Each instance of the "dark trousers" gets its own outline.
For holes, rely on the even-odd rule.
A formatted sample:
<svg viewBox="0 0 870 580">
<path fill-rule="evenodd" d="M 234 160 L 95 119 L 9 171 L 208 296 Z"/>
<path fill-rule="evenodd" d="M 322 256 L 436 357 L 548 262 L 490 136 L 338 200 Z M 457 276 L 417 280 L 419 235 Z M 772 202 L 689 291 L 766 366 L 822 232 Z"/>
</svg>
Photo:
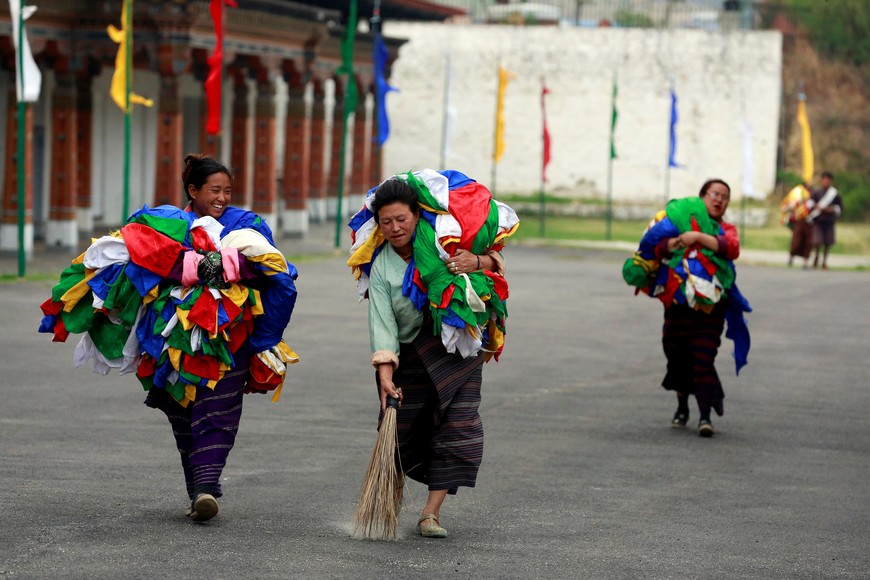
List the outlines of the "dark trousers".
<svg viewBox="0 0 870 580">
<path fill-rule="evenodd" d="M 667 360 L 667 372 L 662 384 L 663 388 L 681 393 L 695 395 L 701 414 L 709 414 L 712 407 L 720 416 L 724 413 L 724 392 L 714 364 L 718 349 L 721 343 L 721 336 L 724 326 L 725 303 L 719 302 L 710 314 L 695 310 L 685 305 L 673 305 L 665 309 L 662 343 Z"/>
</svg>

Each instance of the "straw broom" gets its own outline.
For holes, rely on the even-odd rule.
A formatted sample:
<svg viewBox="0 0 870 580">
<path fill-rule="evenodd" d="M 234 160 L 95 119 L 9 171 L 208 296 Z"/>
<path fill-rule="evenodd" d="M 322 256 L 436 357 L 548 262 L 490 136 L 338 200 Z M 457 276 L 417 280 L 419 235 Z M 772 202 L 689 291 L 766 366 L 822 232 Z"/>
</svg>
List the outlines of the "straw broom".
<svg viewBox="0 0 870 580">
<path fill-rule="evenodd" d="M 396 417 L 399 400 L 388 396 L 385 411 L 378 431 L 378 435 L 361 489 L 360 496 L 353 518 L 354 536 L 359 538 L 395 540 L 397 536 L 397 525 L 403 497 L 404 475 L 396 466 L 397 437 Z"/>
</svg>

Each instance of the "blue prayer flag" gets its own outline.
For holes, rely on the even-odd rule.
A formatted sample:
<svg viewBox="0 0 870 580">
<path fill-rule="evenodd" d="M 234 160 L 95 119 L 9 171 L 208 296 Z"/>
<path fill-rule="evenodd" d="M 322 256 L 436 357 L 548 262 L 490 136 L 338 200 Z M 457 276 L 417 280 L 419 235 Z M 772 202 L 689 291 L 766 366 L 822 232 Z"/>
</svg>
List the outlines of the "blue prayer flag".
<svg viewBox="0 0 870 580">
<path fill-rule="evenodd" d="M 374 27 L 373 60 L 374 66 L 375 88 L 377 119 L 377 145 L 383 145 L 389 137 L 390 129 L 389 121 L 386 108 L 386 94 L 393 91 L 398 91 L 395 87 L 390 86 L 387 82 L 385 75 L 385 69 L 389 54 L 378 25 Z"/>
<path fill-rule="evenodd" d="M 677 146 L 676 137 L 676 125 L 678 121 L 677 102 L 677 97 L 673 88 L 670 89 L 671 104 L 670 127 L 669 165 L 670 167 L 677 168 L 684 167 L 676 162 L 676 150 Z"/>
</svg>

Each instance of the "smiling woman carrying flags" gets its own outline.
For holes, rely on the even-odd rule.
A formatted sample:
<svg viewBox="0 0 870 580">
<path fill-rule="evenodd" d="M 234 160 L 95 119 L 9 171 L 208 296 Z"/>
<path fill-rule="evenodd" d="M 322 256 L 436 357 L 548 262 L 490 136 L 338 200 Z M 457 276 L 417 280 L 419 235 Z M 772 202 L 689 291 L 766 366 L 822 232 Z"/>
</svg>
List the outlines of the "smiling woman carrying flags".
<svg viewBox="0 0 870 580">
<path fill-rule="evenodd" d="M 114 368 L 121 374 L 134 372 L 148 394 L 144 404 L 166 413 L 180 456 L 189 501 L 188 516 L 197 521 L 207 521 L 219 513 L 216 499 L 222 496 L 220 477 L 238 432 L 244 393 L 274 391 L 273 401 L 277 401 L 288 367 L 299 359 L 282 338 L 296 302 L 295 269 L 275 246 L 270 228 L 257 214 L 229 205 L 232 191 L 229 170 L 216 160 L 200 155 L 187 155 L 182 181 L 189 204 L 184 210 L 171 206 L 145 207 L 134 213 L 120 230 L 99 238 L 61 274 L 61 279 L 41 307 L 44 317 L 38 331 L 53 334 L 53 341 L 65 341 L 70 333 L 83 334 L 73 357 L 76 367 L 92 361 L 94 372 L 104 375 Z"/>
</svg>

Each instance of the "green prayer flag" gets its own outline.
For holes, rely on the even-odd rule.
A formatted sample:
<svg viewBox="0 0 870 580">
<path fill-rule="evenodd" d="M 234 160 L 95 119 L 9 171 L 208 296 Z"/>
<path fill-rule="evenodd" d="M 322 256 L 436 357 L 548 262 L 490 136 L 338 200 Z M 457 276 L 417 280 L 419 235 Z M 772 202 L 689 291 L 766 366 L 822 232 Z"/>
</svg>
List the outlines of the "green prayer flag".
<svg viewBox="0 0 870 580">
<path fill-rule="evenodd" d="M 175 218 L 168 218 L 149 214 L 142 212 L 134 219 L 130 220 L 130 223 L 138 223 L 149 227 L 180 243 L 184 243 L 188 234 L 189 224 L 185 219 Z"/>
<path fill-rule="evenodd" d="M 357 0 L 351 0 L 349 4 L 349 9 L 345 35 L 342 41 L 341 46 L 342 64 L 336 72 L 338 75 L 347 74 L 347 79 L 345 97 L 345 105 L 344 114 L 345 118 L 356 109 L 358 102 L 358 92 L 353 73 L 353 59 L 355 35 L 357 24 Z"/>
</svg>

